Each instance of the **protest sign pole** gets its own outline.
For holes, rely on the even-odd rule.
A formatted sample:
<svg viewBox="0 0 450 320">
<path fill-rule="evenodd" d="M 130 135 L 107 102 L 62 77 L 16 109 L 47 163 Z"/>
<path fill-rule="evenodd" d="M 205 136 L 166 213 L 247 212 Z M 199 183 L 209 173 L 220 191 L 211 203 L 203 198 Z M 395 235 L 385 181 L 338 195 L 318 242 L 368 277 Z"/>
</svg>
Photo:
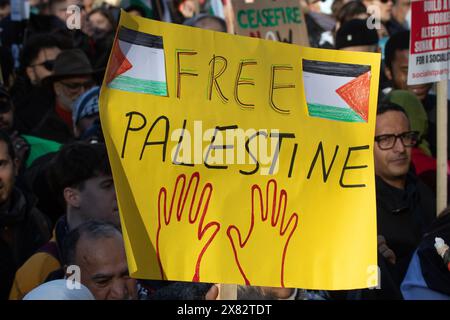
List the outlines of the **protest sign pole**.
<svg viewBox="0 0 450 320">
<path fill-rule="evenodd" d="M 441 21 L 433 20 L 437 16 L 443 16 L 448 12 L 447 1 L 443 6 L 439 3 L 432 1 L 417 0 L 411 2 L 410 53 L 408 67 L 408 85 L 413 85 L 429 83 L 437 83 L 437 100 L 436 111 L 437 127 L 436 131 L 437 141 L 436 201 L 437 216 L 447 205 L 447 130 L 448 68 L 448 61 L 444 58 L 448 56 L 449 49 L 447 39 L 442 39 L 442 35 L 433 32 L 439 23 L 439 28 L 446 28 L 450 27 L 450 23 L 445 21 L 445 26 Z"/>
<path fill-rule="evenodd" d="M 447 138 L 447 112 L 448 86 L 447 88 L 448 81 L 447 79 L 437 82 L 437 178 L 437 201 L 436 203 L 437 215 L 448 206 L 447 205 Z"/>
<path fill-rule="evenodd" d="M 219 289 L 219 292 L 217 300 L 237 300 L 237 285 L 235 284 L 220 284 L 218 285 Z"/>
<path fill-rule="evenodd" d="M 227 27 L 227 32 L 231 34 L 235 34 L 235 25 L 234 12 L 231 0 L 227 0 L 226 4 L 224 6 L 224 14 Z"/>
</svg>

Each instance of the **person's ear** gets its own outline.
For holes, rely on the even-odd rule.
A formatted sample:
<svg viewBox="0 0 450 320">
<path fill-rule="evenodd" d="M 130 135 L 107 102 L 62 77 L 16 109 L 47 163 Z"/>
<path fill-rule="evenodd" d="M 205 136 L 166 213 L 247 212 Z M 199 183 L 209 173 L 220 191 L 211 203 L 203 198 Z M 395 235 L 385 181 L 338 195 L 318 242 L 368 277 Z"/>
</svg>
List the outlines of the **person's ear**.
<svg viewBox="0 0 450 320">
<path fill-rule="evenodd" d="M 80 132 L 77 126 L 78 125 L 74 125 L 73 129 L 74 135 L 77 139 L 78 138 L 80 137 Z"/>
<path fill-rule="evenodd" d="M 35 83 L 36 79 L 35 71 L 34 73 L 33 67 L 26 67 L 26 69 L 25 70 L 28 77 L 32 83 Z"/>
<path fill-rule="evenodd" d="M 391 81 L 393 78 L 392 72 L 390 68 L 386 66 L 385 65 L 384 70 L 385 74 L 387 78 L 387 79 Z"/>
<path fill-rule="evenodd" d="M 56 95 L 58 95 L 58 94 L 60 90 L 60 84 L 58 82 L 54 82 L 52 86 L 53 86 L 53 89 Z"/>
<path fill-rule="evenodd" d="M 77 189 L 69 187 L 65 187 L 63 191 L 63 194 L 65 202 L 72 207 L 77 208 L 79 208 L 81 199 L 80 191 Z"/>
</svg>

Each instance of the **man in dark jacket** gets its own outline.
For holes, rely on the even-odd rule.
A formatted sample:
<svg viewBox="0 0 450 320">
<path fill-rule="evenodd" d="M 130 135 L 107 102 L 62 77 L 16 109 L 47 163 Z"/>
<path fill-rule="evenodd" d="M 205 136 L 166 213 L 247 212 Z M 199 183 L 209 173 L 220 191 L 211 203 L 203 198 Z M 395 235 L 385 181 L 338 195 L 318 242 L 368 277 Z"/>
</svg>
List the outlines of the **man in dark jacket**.
<svg viewBox="0 0 450 320">
<path fill-rule="evenodd" d="M 59 40 L 55 36 L 48 34 L 41 34 L 30 37 L 25 43 L 21 55 L 21 66 L 19 72 L 19 76 L 15 82 L 11 90 L 11 95 L 16 108 L 15 112 L 16 124 L 18 130 L 22 133 L 30 133 L 35 126 L 42 118 L 51 107 L 54 102 L 53 92 L 46 87 L 42 85 L 42 80 L 52 74 L 53 70 L 54 61 L 62 50 L 62 46 Z"/>
<path fill-rule="evenodd" d="M 380 273 L 380 289 L 370 290 L 355 290 L 340 292 L 331 292 L 332 298 L 356 300 L 389 299 L 402 299 L 400 287 L 415 249 L 419 244 L 423 235 L 434 219 L 436 210 L 434 197 L 431 190 L 410 171 L 411 155 L 411 150 L 418 140 L 418 133 L 411 130 L 409 120 L 403 108 L 393 103 L 387 103 L 378 106 L 377 112 L 374 151 L 374 157 L 376 180 L 377 219 L 378 245 L 378 265 Z"/>
<path fill-rule="evenodd" d="M 435 200 L 431 190 L 410 171 L 411 155 L 412 147 L 416 145 L 418 138 L 417 132 L 411 131 L 409 121 L 405 112 L 400 106 L 391 103 L 378 106 L 377 117 L 374 150 L 376 181 L 377 211 L 377 218 L 378 234 L 384 237 L 386 245 L 394 254 L 388 257 L 389 262 L 394 266 L 395 274 L 391 274 L 399 285 L 405 274 L 413 253 L 423 235 L 434 219 L 436 214 Z"/>
<path fill-rule="evenodd" d="M 15 187 L 15 176 L 17 172 L 15 153 L 8 135 L 4 132 L 0 130 L 0 299 L 7 299 L 14 277 L 16 270 L 40 247 L 49 240 L 51 232 L 50 226 L 47 217 L 34 207 L 33 201 L 20 190 Z"/>
<path fill-rule="evenodd" d="M 66 143 L 74 140 L 72 114 L 72 110 L 73 104 L 77 98 L 95 84 L 93 77 L 94 71 L 86 55 L 80 49 L 64 50 L 55 60 L 53 74 L 46 78 L 44 82 L 52 87 L 55 97 L 55 103 L 31 133 L 41 138 L 55 141 L 61 143 Z"/>
</svg>

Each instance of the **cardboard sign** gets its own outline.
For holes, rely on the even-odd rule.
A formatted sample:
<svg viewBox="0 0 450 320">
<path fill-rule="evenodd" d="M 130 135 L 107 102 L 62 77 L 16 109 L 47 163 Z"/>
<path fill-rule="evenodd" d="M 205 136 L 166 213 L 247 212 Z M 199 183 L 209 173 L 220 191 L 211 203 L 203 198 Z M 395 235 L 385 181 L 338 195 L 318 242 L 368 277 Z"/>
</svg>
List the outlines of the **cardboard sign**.
<svg viewBox="0 0 450 320">
<path fill-rule="evenodd" d="M 261 0 L 250 2 L 246 0 L 233 0 L 232 4 L 235 15 L 235 30 L 236 34 L 277 41 L 296 44 L 309 47 L 309 43 L 306 26 L 305 19 L 298 0 Z"/>
<path fill-rule="evenodd" d="M 132 276 L 140 278 L 324 289 L 347 289 L 377 286 L 377 270 L 376 213 L 373 150 L 380 54 L 361 53 L 313 49 L 148 20 L 123 13 L 100 96 L 100 114 L 116 187 L 129 266 Z"/>
<path fill-rule="evenodd" d="M 413 85 L 440 81 L 447 78 L 449 74 L 450 42 L 450 4 L 449 0 L 417 0 L 411 2 L 411 22 L 410 45 L 410 55 L 408 65 L 408 84 Z"/>
</svg>

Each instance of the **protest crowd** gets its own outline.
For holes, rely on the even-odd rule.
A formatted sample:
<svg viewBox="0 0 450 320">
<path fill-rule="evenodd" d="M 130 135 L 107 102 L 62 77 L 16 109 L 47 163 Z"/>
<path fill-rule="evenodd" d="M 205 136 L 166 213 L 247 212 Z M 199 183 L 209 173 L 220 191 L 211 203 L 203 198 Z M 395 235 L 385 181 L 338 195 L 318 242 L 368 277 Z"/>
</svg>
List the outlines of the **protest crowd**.
<svg viewBox="0 0 450 320">
<path fill-rule="evenodd" d="M 229 0 L 152 0 L 147 2 L 136 0 L 108 1 L 96 0 L 30 0 L 30 16 L 22 20 L 13 19 L 11 0 L 0 0 L 0 61 L 1 73 L 0 100 L 0 299 L 141 299 L 148 300 L 171 299 L 216 299 L 218 291 L 217 285 L 134 279 L 129 276 L 114 184 L 99 115 L 99 94 L 115 35 L 121 8 L 131 14 L 151 19 L 223 32 L 233 32 L 226 9 Z M 335 291 L 243 286 L 238 286 L 237 299 L 360 300 L 389 299 L 450 299 L 449 247 L 443 242 L 436 250 L 435 237 L 450 240 L 450 210 L 445 210 L 436 219 L 436 161 L 437 143 L 436 88 L 431 84 L 407 85 L 410 17 L 410 0 L 333 0 L 330 14 L 322 12 L 323 4 L 320 0 L 301 0 L 310 47 L 382 53 L 374 149 L 376 184 L 378 263 L 381 275 L 379 289 Z M 77 265 L 81 272 L 81 290 L 68 290 L 64 280 L 70 272 L 66 267 Z M 69 29 L 67 22 L 70 5 L 77 5 L 81 14 L 81 27 Z M 379 28 L 367 28 L 371 13 L 367 9 L 377 7 L 381 19 Z"/>
</svg>

